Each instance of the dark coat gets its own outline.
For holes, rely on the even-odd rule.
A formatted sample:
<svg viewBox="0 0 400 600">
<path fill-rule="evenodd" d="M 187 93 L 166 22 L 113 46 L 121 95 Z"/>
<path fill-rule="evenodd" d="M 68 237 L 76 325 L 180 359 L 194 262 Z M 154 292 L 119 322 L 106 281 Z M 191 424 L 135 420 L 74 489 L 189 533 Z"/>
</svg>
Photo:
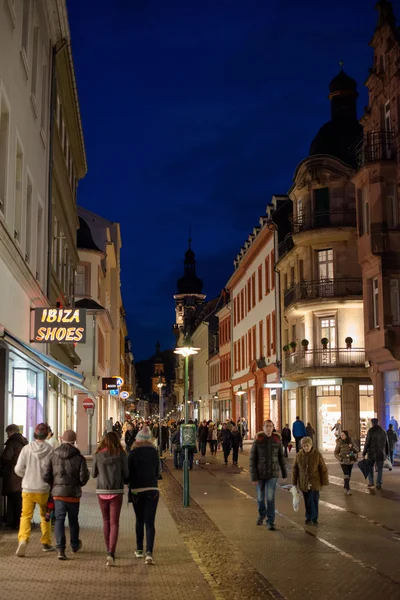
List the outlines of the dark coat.
<svg viewBox="0 0 400 600">
<path fill-rule="evenodd" d="M 384 461 L 386 456 L 389 454 L 389 447 L 388 440 L 386 432 L 383 428 L 378 425 L 374 425 L 373 427 L 369 429 L 367 435 L 365 445 L 363 450 L 363 454 L 364 458 L 368 453 L 368 459 L 380 461 Z"/>
<path fill-rule="evenodd" d="M 83 457 L 78 448 L 68 443 L 63 443 L 51 453 L 48 456 L 44 464 L 42 474 L 44 481 L 50 485 L 52 489 L 52 495 L 55 496 L 77 498 L 81 497 L 82 493 L 81 488 L 88 482 L 90 475 L 85 458 Z"/>
<path fill-rule="evenodd" d="M 388 443 L 390 452 L 393 452 L 398 441 L 398 436 L 394 429 L 388 429 L 387 432 Z"/>
<path fill-rule="evenodd" d="M 126 453 L 112 455 L 108 450 L 95 453 L 93 459 L 92 470 L 91 474 L 93 478 L 97 478 L 97 494 L 111 494 L 124 493 L 124 485 L 128 480 L 128 462 Z"/>
<path fill-rule="evenodd" d="M 208 438 L 208 432 L 209 434 L 208 426 L 206 425 L 201 425 L 199 428 L 198 433 L 198 437 L 199 441 L 203 442 L 207 442 Z"/>
<path fill-rule="evenodd" d="M 240 434 L 239 431 L 235 431 L 237 432 L 231 432 L 231 439 L 232 447 L 235 448 L 239 448 L 242 439 Z"/>
<path fill-rule="evenodd" d="M 286 465 L 284 460 L 283 449 L 280 435 L 277 433 L 273 433 L 272 436 L 266 436 L 263 432 L 259 432 L 252 446 L 250 456 L 250 469 L 251 479 L 253 482 L 265 479 L 279 478 L 279 471 L 281 471 L 283 479 L 287 477 Z"/>
<path fill-rule="evenodd" d="M 334 455 L 341 464 L 354 464 L 357 460 L 359 448 L 352 442 L 351 437 L 349 443 L 339 437 L 337 440 Z M 349 448 L 351 444 L 352 448 Z"/>
<path fill-rule="evenodd" d="M 14 471 L 14 468 L 17 463 L 18 457 L 23 447 L 29 443 L 20 433 L 14 433 L 5 443 L 5 447 L 0 459 L 0 475 L 3 479 L 3 484 L 2 493 L 4 496 L 12 493 L 21 492 L 22 488 L 21 487 L 22 478 L 17 475 Z"/>
<path fill-rule="evenodd" d="M 301 449 L 297 455 L 292 471 L 292 484 L 299 487 L 300 491 L 304 492 L 321 490 L 322 486 L 325 486 L 329 484 L 329 479 L 327 467 L 320 452 L 314 448 L 308 453 Z"/>
<path fill-rule="evenodd" d="M 126 449 L 129 450 L 134 442 L 136 437 L 136 432 L 133 428 L 132 430 L 127 430 L 125 434 L 125 441 Z"/>
<path fill-rule="evenodd" d="M 151 442 L 136 442 L 128 457 L 129 481 L 129 489 L 152 488 L 158 488 L 158 483 L 160 463 L 158 451 Z"/>
<path fill-rule="evenodd" d="M 223 445 L 232 445 L 232 435 L 231 431 L 227 428 L 226 429 L 222 428 L 220 432 L 220 440 Z"/>
<path fill-rule="evenodd" d="M 291 439 L 291 431 L 289 427 L 285 428 L 282 429 L 282 440 L 283 444 L 287 444 L 290 443 Z"/>
</svg>

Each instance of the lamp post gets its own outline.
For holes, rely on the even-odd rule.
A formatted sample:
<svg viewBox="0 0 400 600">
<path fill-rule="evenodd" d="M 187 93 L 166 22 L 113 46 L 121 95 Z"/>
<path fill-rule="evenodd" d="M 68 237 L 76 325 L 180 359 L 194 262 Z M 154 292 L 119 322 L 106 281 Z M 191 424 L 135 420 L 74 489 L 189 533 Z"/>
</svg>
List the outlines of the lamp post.
<svg viewBox="0 0 400 600">
<path fill-rule="evenodd" d="M 159 437 L 159 453 L 160 457 L 162 455 L 161 444 L 162 439 L 161 434 L 161 427 L 162 405 L 162 387 L 164 385 L 160 374 L 157 385 L 159 392 L 159 433 L 158 431 Z"/>
<path fill-rule="evenodd" d="M 242 407 L 241 403 L 242 401 L 242 397 L 246 392 L 243 390 L 241 384 L 237 392 L 236 393 L 239 397 L 239 410 L 240 414 L 239 416 L 241 419 L 242 415 Z"/>
<path fill-rule="evenodd" d="M 189 356 L 197 354 L 200 348 L 195 348 L 191 346 L 191 341 L 189 337 L 185 337 L 183 346 L 177 347 L 173 352 L 184 357 L 185 362 L 184 383 L 185 420 L 185 425 L 187 425 L 189 420 Z M 190 502 L 189 485 L 189 450 L 186 446 L 184 450 L 183 489 L 183 501 L 184 507 L 188 507 Z"/>
</svg>

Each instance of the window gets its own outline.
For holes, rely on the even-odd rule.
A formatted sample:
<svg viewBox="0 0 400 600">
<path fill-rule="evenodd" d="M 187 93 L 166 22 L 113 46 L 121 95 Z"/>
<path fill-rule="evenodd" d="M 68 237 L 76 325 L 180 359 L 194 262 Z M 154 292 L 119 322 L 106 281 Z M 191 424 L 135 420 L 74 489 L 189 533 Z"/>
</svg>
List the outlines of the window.
<svg viewBox="0 0 400 600">
<path fill-rule="evenodd" d="M 267 355 L 268 357 L 271 356 L 271 330 L 270 319 L 270 315 L 268 315 L 266 319 L 266 330 L 267 350 Z"/>
<path fill-rule="evenodd" d="M 296 332 L 296 324 L 292 324 L 292 341 L 295 342 L 296 342 L 297 337 Z"/>
<path fill-rule="evenodd" d="M 271 255 L 271 259 L 270 264 L 271 262 L 271 289 L 272 291 L 275 287 L 275 270 L 274 272 L 275 266 L 275 261 L 274 250 L 272 250 Z"/>
<path fill-rule="evenodd" d="M 234 371 L 236 374 L 237 370 L 237 345 L 235 341 L 234 343 Z"/>
<path fill-rule="evenodd" d="M 29 34 L 30 24 L 30 20 L 31 0 L 23 0 L 23 7 L 22 30 L 22 34 L 21 45 L 23 50 L 25 54 L 25 58 L 27 57 L 28 53 Z"/>
<path fill-rule="evenodd" d="M 27 175 L 26 190 L 26 232 L 25 255 L 25 261 L 31 264 L 31 241 L 32 219 L 32 183 L 30 179 L 29 175 Z"/>
<path fill-rule="evenodd" d="M 256 334 L 256 326 L 253 326 L 252 331 L 252 360 L 256 360 L 257 355 Z"/>
<path fill-rule="evenodd" d="M 357 191 L 358 214 L 359 222 L 359 235 L 361 236 L 366 233 L 369 233 L 369 207 L 368 188 L 362 188 Z"/>
<path fill-rule="evenodd" d="M 326 338 L 328 341 L 328 346 L 330 350 L 336 348 L 336 322 L 334 317 L 323 317 L 319 319 L 320 327 L 320 339 Z"/>
<path fill-rule="evenodd" d="M 318 281 L 331 281 L 333 278 L 333 249 L 326 249 L 324 250 L 317 251 L 318 269 Z"/>
<path fill-rule="evenodd" d="M 36 258 L 36 279 L 40 281 L 42 280 L 43 246 L 44 222 L 44 214 L 42 205 L 39 199 L 38 201 L 38 216 L 37 235 Z"/>
<path fill-rule="evenodd" d="M 23 166 L 23 155 L 21 147 L 17 139 L 16 150 L 15 179 L 15 196 L 14 203 L 15 201 L 14 212 L 14 239 L 20 243 L 21 243 L 21 230 L 22 208 L 22 204 L 23 200 L 22 195 L 22 188 Z"/>
<path fill-rule="evenodd" d="M 7 190 L 8 157 L 9 129 L 9 113 L 5 103 L 4 98 L 0 97 L 0 212 L 4 214 L 5 210 Z"/>
<path fill-rule="evenodd" d="M 254 272 L 251 279 L 252 287 L 252 308 L 254 308 L 256 304 L 256 292 L 255 287 L 256 285 L 255 274 Z"/>
<path fill-rule="evenodd" d="M 237 322 L 236 315 L 236 308 L 237 300 L 238 299 L 234 298 L 233 303 L 233 311 L 234 323 L 234 327 L 235 327 Z"/>
<path fill-rule="evenodd" d="M 268 295 L 270 291 L 270 287 L 269 270 L 269 255 L 265 260 L 265 294 Z"/>
<path fill-rule="evenodd" d="M 272 313 L 272 354 L 275 354 L 276 352 L 276 314 L 274 310 Z"/>
<path fill-rule="evenodd" d="M 241 356 L 242 360 L 241 361 L 241 369 L 243 370 L 245 366 L 245 338 L 246 337 L 242 336 L 241 341 Z"/>
<path fill-rule="evenodd" d="M 372 305 L 373 309 L 372 318 L 372 322 L 373 328 L 379 328 L 379 283 L 378 278 L 372 278 Z"/>
<path fill-rule="evenodd" d="M 297 201 L 297 222 L 300 227 L 302 226 L 304 216 L 303 213 L 303 201 L 300 197 Z"/>
<path fill-rule="evenodd" d="M 252 357 L 252 330 L 250 329 L 248 330 L 247 341 L 247 365 L 249 365 L 251 361 Z"/>
<path fill-rule="evenodd" d="M 262 281 L 262 263 L 258 268 L 258 300 L 261 301 L 263 296 Z"/>
<path fill-rule="evenodd" d="M 392 320 L 392 325 L 400 325 L 400 306 L 399 283 L 399 278 L 390 278 L 390 300 Z"/>
<path fill-rule="evenodd" d="M 295 284 L 295 269 L 293 265 L 291 268 L 291 286 L 292 288 Z"/>
<path fill-rule="evenodd" d="M 78 296 L 90 296 L 90 263 L 82 263 L 77 266 L 75 281 L 75 294 Z"/>
<path fill-rule="evenodd" d="M 263 332 L 263 321 L 260 321 L 259 324 L 259 356 L 261 359 L 264 355 L 264 351 Z"/>
<path fill-rule="evenodd" d="M 35 116 L 37 116 L 36 98 L 37 92 L 37 85 L 39 60 L 39 28 L 37 25 L 34 27 L 33 42 L 32 71 L 31 88 L 31 92 L 33 104 L 35 112 Z"/>
<path fill-rule="evenodd" d="M 387 224 L 390 229 L 397 227 L 398 223 L 398 203 L 395 183 L 386 183 L 386 206 L 387 220 Z"/>
<path fill-rule="evenodd" d="M 244 317 L 244 309 L 245 305 L 244 296 L 244 289 L 242 289 L 241 292 L 241 318 L 243 321 Z"/>
<path fill-rule="evenodd" d="M 98 363 L 104 370 L 105 364 L 105 339 L 103 334 L 99 327 L 97 328 L 98 336 Z"/>
<path fill-rule="evenodd" d="M 250 312 L 251 308 L 251 278 L 249 278 L 247 282 L 247 304 L 248 312 Z"/>
<path fill-rule="evenodd" d="M 46 62 L 44 61 L 42 64 L 42 87 L 41 110 L 41 128 L 42 136 L 44 136 L 46 132 L 47 128 L 47 100 L 48 102 L 47 96 L 48 92 L 47 71 L 48 71 Z M 44 45 L 42 48 L 43 57 L 47 56 L 46 55 Z"/>
</svg>

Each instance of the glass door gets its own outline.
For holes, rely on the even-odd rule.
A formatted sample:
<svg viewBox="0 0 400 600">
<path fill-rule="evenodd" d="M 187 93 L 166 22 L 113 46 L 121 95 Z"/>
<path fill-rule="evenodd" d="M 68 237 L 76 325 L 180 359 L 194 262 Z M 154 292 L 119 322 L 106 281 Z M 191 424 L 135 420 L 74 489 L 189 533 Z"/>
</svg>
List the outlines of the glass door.
<svg viewBox="0 0 400 600">
<path fill-rule="evenodd" d="M 336 364 L 336 324 L 335 317 L 322 317 L 319 319 L 320 341 L 321 339 L 322 350 L 320 354 L 320 364 L 315 366 L 319 366 Z"/>
<path fill-rule="evenodd" d="M 333 256 L 333 249 L 326 249 L 324 250 L 317 251 L 317 258 L 318 262 L 317 266 L 318 274 L 317 272 L 319 282 L 318 287 L 319 296 L 323 297 L 330 296 L 334 295 L 334 279 Z"/>
</svg>

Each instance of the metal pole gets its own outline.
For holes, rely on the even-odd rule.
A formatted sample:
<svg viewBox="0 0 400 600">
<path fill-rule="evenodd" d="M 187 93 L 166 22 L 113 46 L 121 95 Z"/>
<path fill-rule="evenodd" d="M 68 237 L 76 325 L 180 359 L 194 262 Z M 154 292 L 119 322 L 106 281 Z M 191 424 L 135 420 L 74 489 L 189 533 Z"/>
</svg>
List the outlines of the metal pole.
<svg viewBox="0 0 400 600">
<path fill-rule="evenodd" d="M 89 418 L 88 433 L 89 439 L 88 450 L 88 454 L 91 455 L 92 453 L 92 424 L 93 412 L 91 408 L 89 411 Z"/>
<path fill-rule="evenodd" d="M 162 387 L 159 387 L 159 433 L 159 453 L 160 457 L 162 455 L 161 446 L 161 442 L 162 438 L 161 433 L 161 416 L 162 396 Z"/>
<path fill-rule="evenodd" d="M 185 448 L 184 462 L 183 481 L 183 501 L 184 507 L 188 507 L 190 502 L 189 487 L 189 449 Z M 184 380 L 185 418 L 185 423 L 187 426 L 189 419 L 189 400 L 188 396 L 189 388 L 189 371 L 188 373 L 189 356 L 185 356 L 185 376 Z"/>
</svg>

